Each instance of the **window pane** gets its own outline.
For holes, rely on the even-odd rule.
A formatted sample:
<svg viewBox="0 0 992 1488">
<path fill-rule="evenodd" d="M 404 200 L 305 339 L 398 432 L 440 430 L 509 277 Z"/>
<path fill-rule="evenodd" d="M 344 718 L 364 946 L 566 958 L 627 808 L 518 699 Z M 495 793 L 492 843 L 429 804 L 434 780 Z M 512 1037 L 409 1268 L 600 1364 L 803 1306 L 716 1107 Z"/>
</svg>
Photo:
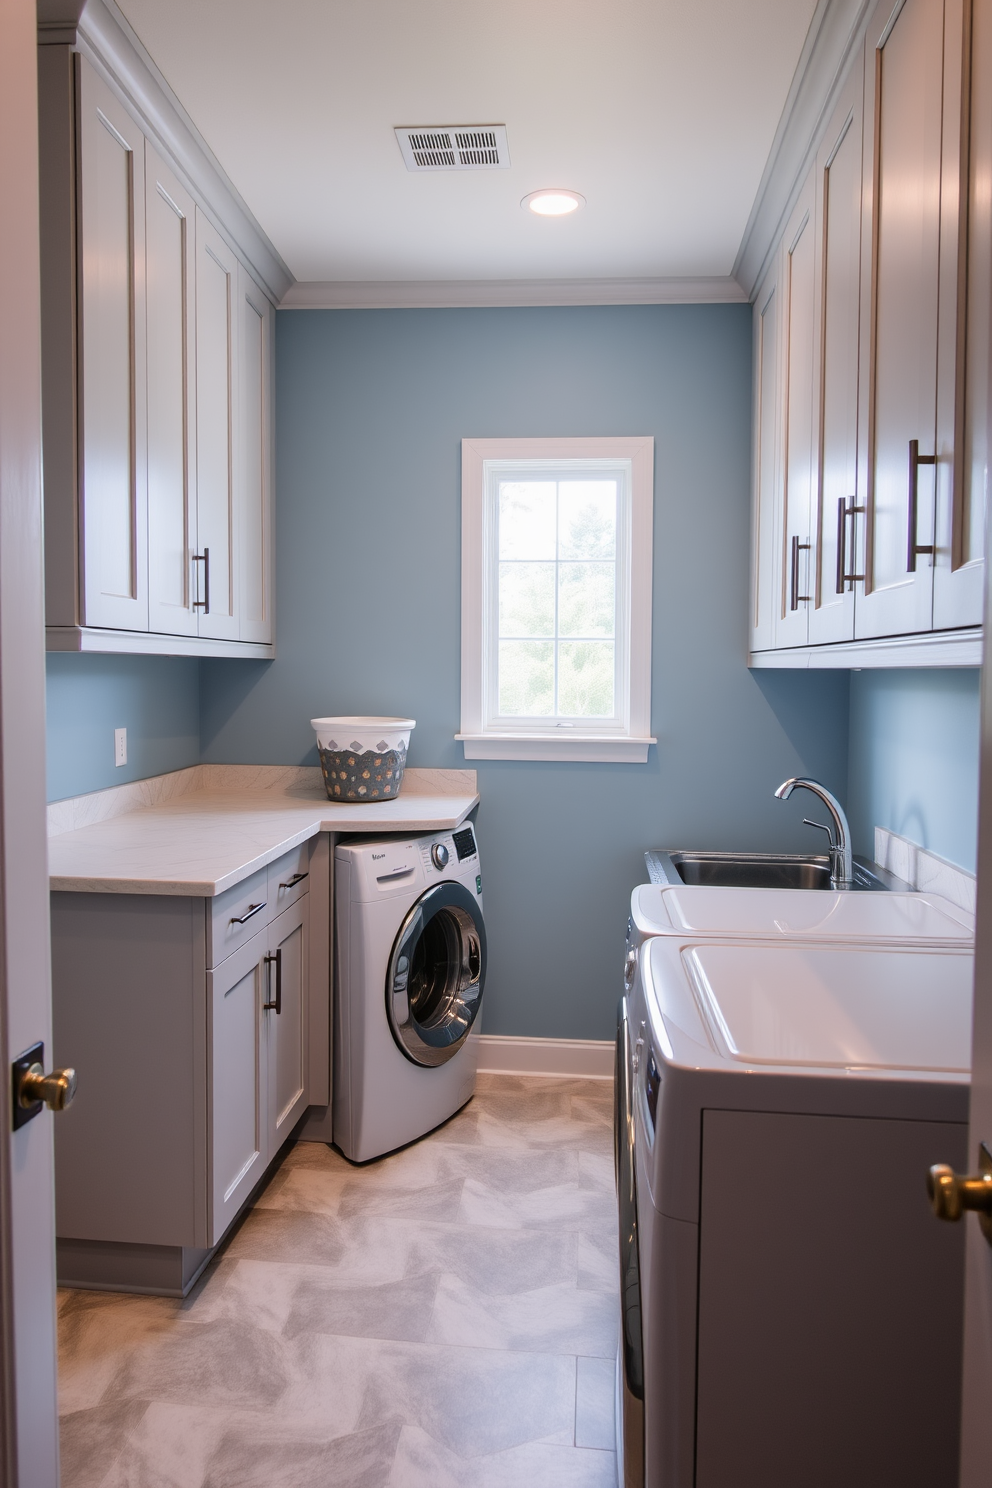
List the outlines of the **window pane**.
<svg viewBox="0 0 992 1488">
<path fill-rule="evenodd" d="M 501 563 L 499 567 L 499 637 L 525 637 L 554 636 L 554 599 L 555 565 L 551 563 Z"/>
<path fill-rule="evenodd" d="M 528 641 L 512 640 L 499 642 L 498 708 L 502 716 L 547 717 L 554 714 L 554 641 Z"/>
<path fill-rule="evenodd" d="M 616 551 L 617 485 L 615 480 L 591 481 L 563 481 L 559 483 L 559 558 L 614 559 Z"/>
<path fill-rule="evenodd" d="M 559 634 L 563 636 L 592 637 L 596 636 L 613 637 L 615 632 L 615 567 L 613 563 L 562 563 L 559 567 Z"/>
<path fill-rule="evenodd" d="M 499 559 L 553 560 L 556 555 L 556 482 L 500 482 L 499 489 Z"/>
<path fill-rule="evenodd" d="M 559 646 L 558 712 L 560 716 L 596 718 L 611 717 L 614 713 L 614 645 L 612 641 L 562 641 Z"/>
</svg>

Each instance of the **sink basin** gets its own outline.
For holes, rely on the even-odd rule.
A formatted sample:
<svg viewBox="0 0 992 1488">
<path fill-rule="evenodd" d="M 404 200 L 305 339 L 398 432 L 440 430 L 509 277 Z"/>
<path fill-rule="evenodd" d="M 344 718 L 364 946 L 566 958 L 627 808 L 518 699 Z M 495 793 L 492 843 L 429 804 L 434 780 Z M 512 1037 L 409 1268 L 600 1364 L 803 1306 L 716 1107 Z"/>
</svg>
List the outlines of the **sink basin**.
<svg viewBox="0 0 992 1488">
<path fill-rule="evenodd" d="M 645 855 L 650 881 L 656 883 L 814 890 L 831 889 L 829 858 L 825 855 L 781 854 L 675 850 L 649 850 Z M 857 890 L 909 890 L 910 886 L 866 858 L 855 856 L 853 888 Z"/>
</svg>

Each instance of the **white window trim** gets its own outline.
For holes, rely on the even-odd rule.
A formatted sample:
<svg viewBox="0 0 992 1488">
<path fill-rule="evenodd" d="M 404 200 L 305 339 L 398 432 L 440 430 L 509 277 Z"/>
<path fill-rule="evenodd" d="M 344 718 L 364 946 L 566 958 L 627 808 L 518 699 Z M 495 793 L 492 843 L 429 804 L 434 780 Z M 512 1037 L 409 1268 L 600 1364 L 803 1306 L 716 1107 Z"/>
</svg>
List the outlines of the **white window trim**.
<svg viewBox="0 0 992 1488">
<path fill-rule="evenodd" d="M 462 543 L 461 730 L 455 737 L 463 744 L 466 759 L 498 759 L 645 763 L 650 745 L 657 742 L 651 734 L 651 613 L 652 608 L 654 441 L 652 437 L 583 437 L 528 439 L 463 439 L 462 444 Z M 485 726 L 486 639 L 485 612 L 487 591 L 485 490 L 487 462 L 506 460 L 564 462 L 577 459 L 629 460 L 631 469 L 630 626 L 625 717 L 620 727 L 563 730 L 552 723 L 545 729 L 528 724 L 525 732 Z"/>
</svg>

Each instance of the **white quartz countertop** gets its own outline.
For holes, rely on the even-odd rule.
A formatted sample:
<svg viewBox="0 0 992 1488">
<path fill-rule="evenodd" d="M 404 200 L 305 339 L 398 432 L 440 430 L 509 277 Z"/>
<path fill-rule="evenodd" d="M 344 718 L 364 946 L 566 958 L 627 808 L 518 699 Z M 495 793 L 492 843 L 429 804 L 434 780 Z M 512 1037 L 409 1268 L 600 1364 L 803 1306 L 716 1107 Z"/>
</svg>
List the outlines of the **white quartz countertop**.
<svg viewBox="0 0 992 1488">
<path fill-rule="evenodd" d="M 394 800 L 365 805 L 343 805 L 329 801 L 321 786 L 292 782 L 266 788 L 206 786 L 49 836 L 50 889 L 57 891 L 214 897 L 321 831 L 352 834 L 421 832 L 456 828 L 480 800 L 474 790 L 449 788 L 447 780 L 432 792 L 423 778 Z"/>
</svg>

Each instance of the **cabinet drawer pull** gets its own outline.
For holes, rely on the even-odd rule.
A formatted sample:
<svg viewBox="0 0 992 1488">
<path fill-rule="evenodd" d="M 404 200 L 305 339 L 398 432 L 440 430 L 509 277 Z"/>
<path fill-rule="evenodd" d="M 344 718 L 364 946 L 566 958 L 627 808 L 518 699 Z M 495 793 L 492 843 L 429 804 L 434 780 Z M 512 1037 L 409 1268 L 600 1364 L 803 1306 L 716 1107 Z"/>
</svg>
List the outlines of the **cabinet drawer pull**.
<svg viewBox="0 0 992 1488">
<path fill-rule="evenodd" d="M 809 596 L 799 595 L 799 576 L 798 572 L 800 551 L 809 551 L 811 546 L 809 542 L 801 543 L 798 535 L 793 535 L 791 542 L 790 600 L 790 611 L 797 611 L 800 602 L 808 602 Z"/>
<path fill-rule="evenodd" d="M 282 991 L 282 953 L 280 948 L 273 954 L 267 954 L 263 960 L 267 968 L 274 962 L 276 970 L 276 986 L 274 999 L 263 1003 L 263 1010 L 274 1010 L 277 1016 L 281 1013 Z"/>
<path fill-rule="evenodd" d="M 205 547 L 202 554 L 193 554 L 193 563 L 200 563 L 204 564 L 203 600 L 198 599 L 193 602 L 192 609 L 202 609 L 205 616 L 210 613 L 210 580 L 209 557 L 209 547 Z"/>
<path fill-rule="evenodd" d="M 240 917 L 231 917 L 230 924 L 244 924 L 267 906 L 265 900 L 256 904 L 250 905 L 248 909 L 244 915 Z"/>
<path fill-rule="evenodd" d="M 848 517 L 852 523 L 852 539 L 851 546 L 853 555 L 855 544 L 855 522 L 856 514 L 864 512 L 865 508 L 854 503 L 856 498 L 851 498 L 851 505 L 847 506 L 847 499 L 838 497 L 837 526 L 837 547 L 836 594 L 845 593 L 845 585 L 864 580 L 865 576 L 847 572 L 846 537 L 846 525 Z"/>
<path fill-rule="evenodd" d="M 919 441 L 915 439 L 909 441 L 909 482 L 907 572 L 916 572 L 916 559 L 918 555 L 935 555 L 935 545 L 920 545 L 917 541 L 918 515 L 918 466 L 923 465 L 936 465 L 936 455 L 919 455 Z"/>
<path fill-rule="evenodd" d="M 284 889 L 289 889 L 295 886 L 295 885 L 309 876 L 308 872 L 297 872 L 292 876 L 290 880 L 284 882 L 280 882 L 279 888 Z"/>
</svg>

